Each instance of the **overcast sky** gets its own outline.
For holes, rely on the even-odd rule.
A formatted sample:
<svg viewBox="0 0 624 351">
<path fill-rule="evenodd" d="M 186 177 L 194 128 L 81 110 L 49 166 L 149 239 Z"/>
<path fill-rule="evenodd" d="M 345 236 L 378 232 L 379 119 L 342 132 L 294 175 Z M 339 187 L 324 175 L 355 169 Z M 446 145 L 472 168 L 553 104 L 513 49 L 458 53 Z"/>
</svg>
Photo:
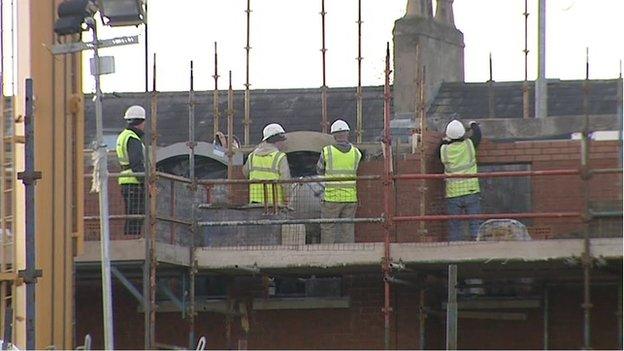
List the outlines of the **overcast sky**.
<svg viewBox="0 0 624 351">
<path fill-rule="evenodd" d="M 195 60 L 195 89 L 200 90 L 213 88 L 213 41 L 219 42 L 219 88 L 227 88 L 227 71 L 232 69 L 234 89 L 244 89 L 245 67 L 246 0 L 149 0 L 149 50 L 157 55 L 157 90 L 188 90 L 189 60 Z M 320 0 L 251 0 L 251 48 L 250 80 L 252 89 L 275 88 L 315 87 L 321 86 L 321 31 Z M 548 0 L 547 5 L 547 78 L 584 79 L 585 48 L 590 47 L 590 78 L 614 78 L 618 76 L 620 62 L 624 57 L 624 22 L 621 17 L 624 12 L 624 0 Z M 454 0 L 455 25 L 465 34 L 465 81 L 484 81 L 488 79 L 488 54 L 493 53 L 494 79 L 498 81 L 522 80 L 524 76 L 523 56 L 524 42 L 524 0 Z M 327 83 L 331 87 L 357 85 L 357 0 L 326 0 Z M 404 14 L 406 0 L 362 0 L 363 85 L 383 85 L 383 69 L 386 41 L 392 42 L 392 30 L 395 20 Z M 105 38 L 129 34 L 139 34 L 141 44 L 102 50 L 102 55 L 115 55 L 117 73 L 103 77 L 103 91 L 140 91 L 144 89 L 144 36 L 141 28 L 107 28 L 100 30 L 100 37 Z M 538 0 L 529 0 L 529 80 L 536 77 L 537 14 Z M 85 65 L 84 91 L 94 91 L 93 79 L 88 75 L 88 65 Z M 4 62 L 10 67 L 9 57 Z M 85 63 L 90 55 L 85 53 Z"/>
</svg>

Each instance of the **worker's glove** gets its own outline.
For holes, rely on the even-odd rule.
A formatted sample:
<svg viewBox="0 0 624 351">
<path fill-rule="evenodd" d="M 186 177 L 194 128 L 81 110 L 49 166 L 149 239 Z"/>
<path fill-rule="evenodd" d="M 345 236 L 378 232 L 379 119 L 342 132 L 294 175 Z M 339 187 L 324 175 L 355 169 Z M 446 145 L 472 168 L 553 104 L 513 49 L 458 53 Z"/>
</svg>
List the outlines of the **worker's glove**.
<svg viewBox="0 0 624 351">
<path fill-rule="evenodd" d="M 480 124 L 476 121 L 473 120 L 469 122 L 469 126 L 472 127 L 474 125 L 478 125 Z"/>
</svg>

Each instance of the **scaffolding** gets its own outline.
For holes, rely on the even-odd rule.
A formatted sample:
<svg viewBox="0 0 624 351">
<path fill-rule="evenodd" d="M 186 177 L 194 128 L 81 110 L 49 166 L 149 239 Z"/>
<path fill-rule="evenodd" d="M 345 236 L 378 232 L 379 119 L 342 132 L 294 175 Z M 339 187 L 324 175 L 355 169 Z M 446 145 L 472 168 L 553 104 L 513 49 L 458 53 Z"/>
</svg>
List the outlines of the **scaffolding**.
<svg viewBox="0 0 624 351">
<path fill-rule="evenodd" d="M 110 215 L 113 231 L 122 232 L 122 221 L 137 219 L 146 221 L 142 235 L 145 239 L 145 263 L 142 294 L 116 267 L 112 272 L 139 301 L 145 313 L 145 348 L 171 347 L 157 341 L 156 334 L 157 290 L 168 296 L 188 323 L 188 347 L 194 347 L 197 341 L 195 284 L 199 270 L 196 254 L 198 248 L 209 246 L 222 247 L 238 247 L 242 250 L 256 250 L 269 246 L 300 246 L 309 244 L 300 226 L 330 224 L 347 224 L 368 225 L 376 235 L 373 241 L 383 243 L 383 258 L 380 263 L 384 295 L 382 308 L 385 349 L 392 349 L 393 291 L 404 285 L 417 289 L 419 294 L 419 348 L 427 347 L 426 327 L 427 319 L 440 314 L 429 306 L 427 289 L 422 281 L 416 282 L 401 278 L 401 274 L 412 270 L 403 263 L 393 260 L 391 246 L 398 241 L 399 226 L 418 223 L 418 235 L 409 242 L 443 241 L 445 229 L 439 224 L 448 221 L 466 221 L 504 219 L 525 219 L 543 223 L 562 222 L 562 231 L 567 230 L 570 223 L 583 226 L 584 253 L 582 258 L 583 274 L 584 348 L 591 347 L 590 313 L 591 309 L 591 275 L 592 265 L 590 223 L 593 219 L 622 216 L 621 212 L 596 211 L 589 207 L 591 195 L 590 182 L 597 177 L 621 176 L 622 168 L 591 169 L 589 163 L 588 87 L 585 83 L 584 98 L 586 122 L 581 143 L 581 162 L 578 168 L 545 170 L 497 171 L 467 175 L 440 174 L 427 167 L 426 160 L 432 153 L 426 142 L 430 135 L 427 125 L 425 88 L 425 66 L 418 68 L 417 103 L 414 120 L 418 119 L 417 141 L 412 149 L 420 158 L 419 170 L 415 173 L 397 171 L 390 126 L 392 93 L 390 87 L 390 49 L 387 43 L 384 76 L 383 134 L 381 140 L 381 170 L 373 174 L 334 178 L 310 178 L 283 180 L 258 180 L 238 179 L 238 170 L 233 163 L 234 98 L 230 70 L 227 100 L 227 143 L 223 150 L 227 155 L 227 179 L 199 179 L 195 173 L 195 105 L 193 85 L 193 62 L 190 66 L 189 114 L 188 119 L 189 177 L 182 177 L 161 172 L 156 169 L 156 152 L 158 145 L 158 93 L 156 89 L 156 57 L 154 63 L 149 140 L 149 168 L 146 174 L 135 174 L 146 177 L 148 197 L 145 215 L 130 215 L 117 212 Z M 438 206 L 445 201 L 439 194 L 444 182 L 475 177 L 482 181 L 502 178 L 549 179 L 580 179 L 582 186 L 583 209 L 508 212 L 485 212 L 474 214 L 447 214 Z M 348 218 L 330 218 L 297 215 L 292 200 L 278 203 L 279 189 L 302 189 L 319 183 L 356 181 L 360 190 L 381 189 L 382 195 L 374 209 L 365 209 L 366 216 Z M 188 247 L 189 258 L 178 297 L 166 283 L 159 280 L 157 253 L 160 244 L 167 244 Z M 447 279 L 447 349 L 457 349 L 458 287 L 467 285 L 460 282 L 457 264 L 445 268 Z M 236 317 L 249 329 L 249 305 L 245 302 L 228 300 L 224 310 L 219 310 L 225 317 L 228 346 L 233 346 L 231 324 Z M 358 84 L 356 92 L 357 129 L 356 138 L 361 143 L 363 132 L 361 72 L 361 3 L 358 1 Z M 328 128 L 325 53 L 325 3 L 321 0 L 322 49 L 321 124 L 324 133 Z M 249 73 L 249 28 L 250 0 L 247 4 L 246 81 L 245 85 L 244 144 L 249 145 L 250 106 Z M 215 41 L 214 54 L 213 127 L 216 136 L 220 122 L 217 60 L 217 45 Z M 261 275 L 268 295 L 272 277 L 258 266 L 235 266 L 241 272 Z M 544 323 L 544 347 L 549 345 L 548 286 L 543 289 Z M 413 207 L 398 208 L 397 203 L 414 189 L 419 196 Z M 263 203 L 249 204 L 251 185 L 259 185 L 263 194 Z M 528 87 L 526 81 L 526 35 L 525 31 L 525 80 L 523 88 L 523 117 L 528 117 Z M 490 56 L 489 115 L 494 116 L 492 66 Z M 247 211 L 244 218 L 232 218 L 229 211 Z M 191 199 L 190 208 L 180 208 L 183 199 Z M 244 348 L 247 344 L 246 333 L 237 345 Z M 112 239 L 131 239 L 136 237 L 117 235 Z M 99 217 L 91 215 L 84 220 L 97 221 Z M 112 184 L 111 193 L 120 191 Z M 487 284 L 474 284 L 482 289 Z M 525 7 L 525 27 L 528 14 Z M 180 215 L 185 209 L 188 216 Z M 111 177 L 120 176 L 112 172 Z"/>
</svg>

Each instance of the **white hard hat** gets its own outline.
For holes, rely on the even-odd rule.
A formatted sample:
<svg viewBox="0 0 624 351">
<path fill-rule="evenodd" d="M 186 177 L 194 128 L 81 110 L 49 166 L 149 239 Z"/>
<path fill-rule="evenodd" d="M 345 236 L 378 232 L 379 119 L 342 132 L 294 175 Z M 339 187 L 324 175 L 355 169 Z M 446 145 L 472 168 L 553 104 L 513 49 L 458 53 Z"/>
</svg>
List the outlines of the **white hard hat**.
<svg viewBox="0 0 624 351">
<path fill-rule="evenodd" d="M 446 130 L 446 136 L 451 139 L 459 139 L 463 137 L 465 133 L 465 129 L 463 125 L 460 121 L 456 120 L 453 120 L 447 125 Z"/>
<path fill-rule="evenodd" d="M 262 141 L 266 141 L 269 138 L 276 135 L 280 134 L 284 134 L 285 132 L 284 128 L 279 124 L 275 123 L 271 123 L 264 127 L 263 132 L 263 137 Z"/>
<path fill-rule="evenodd" d="M 346 131 L 350 131 L 350 127 L 349 126 L 344 120 L 339 119 L 332 123 L 330 130 L 331 133 L 341 132 Z"/>
<path fill-rule="evenodd" d="M 126 110 L 124 117 L 125 120 L 142 119 L 144 120 L 146 117 L 146 113 L 144 108 L 138 105 L 133 105 Z"/>
</svg>

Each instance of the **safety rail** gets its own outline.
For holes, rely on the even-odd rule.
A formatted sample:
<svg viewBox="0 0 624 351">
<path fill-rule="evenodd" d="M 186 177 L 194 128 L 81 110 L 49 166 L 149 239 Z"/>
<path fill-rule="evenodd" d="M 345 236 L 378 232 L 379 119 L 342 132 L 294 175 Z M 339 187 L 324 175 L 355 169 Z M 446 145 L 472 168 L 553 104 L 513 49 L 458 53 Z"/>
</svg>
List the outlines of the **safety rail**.
<svg viewBox="0 0 624 351">
<path fill-rule="evenodd" d="M 157 212 L 154 216 L 158 241 L 174 244 L 185 244 L 190 245 L 191 237 L 190 228 L 193 224 L 188 211 L 193 202 L 190 190 L 188 186 L 191 182 L 188 178 L 157 172 L 157 195 L 158 201 Z M 144 179 L 146 173 L 133 173 L 129 174 L 109 173 L 109 201 L 111 236 L 111 240 L 124 240 L 141 238 L 150 224 L 145 214 L 149 204 L 147 196 L 148 185 L 144 185 L 135 193 L 124 196 L 122 188 L 117 181 L 120 176 L 131 176 Z M 99 240 L 99 219 L 97 197 L 96 193 L 89 193 L 87 188 L 85 192 L 86 203 L 84 220 L 85 224 L 85 241 Z M 91 178 L 92 174 L 86 174 L 84 178 Z M 86 188 L 92 184 L 85 184 Z"/>
<path fill-rule="evenodd" d="M 195 242 L 196 246 L 234 246 L 297 245 L 323 243 L 322 228 L 338 232 L 346 225 L 355 227 L 352 242 L 383 242 L 383 225 L 393 226 L 391 240 L 397 242 L 443 242 L 457 239 L 449 236 L 451 222 L 461 222 L 462 231 L 466 235 L 466 222 L 475 222 L 480 226 L 491 219 L 497 226 L 490 230 L 501 231 L 500 225 L 514 223 L 528 232 L 526 238 L 541 239 L 568 237 L 578 237 L 587 223 L 595 236 L 621 236 L 622 194 L 621 169 L 593 169 L 584 173 L 582 169 L 552 169 L 544 170 L 492 171 L 468 175 L 426 174 L 396 174 L 391 176 L 391 186 L 386 188 L 381 175 L 362 175 L 355 177 L 310 177 L 281 180 L 218 179 L 198 179 L 195 185 L 187 178 L 160 172 L 156 172 L 158 212 L 155 216 L 158 241 L 190 245 L 192 225 L 196 225 Z M 477 213 L 449 213 L 445 196 L 445 183 L 450 179 L 466 179 L 477 178 L 480 184 L 481 207 Z M 351 215 L 324 213 L 323 190 L 329 184 L 339 184 L 346 181 L 357 181 L 358 200 Z M 121 191 L 116 181 L 120 173 L 111 173 L 110 195 L 112 239 L 140 238 L 143 234 L 124 235 L 124 224 L 131 220 L 145 221 L 144 214 L 126 214 Z M 96 228 L 99 218 L 94 206 L 85 206 L 85 221 L 96 225 L 87 225 L 86 240 L 98 240 Z M 255 184 L 262 190 L 261 202 L 250 203 L 250 187 Z M 275 201 L 278 187 L 288 187 L 283 201 Z M 382 198 L 385 191 L 390 191 L 390 212 L 386 211 Z M 586 199 L 581 190 L 583 181 L 589 177 L 590 186 Z M 427 199 L 425 206 L 418 206 L 424 191 Z M 190 214 L 193 205 L 197 211 L 195 224 Z M 462 241 L 476 240 L 472 237 L 464 235 Z M 419 228 L 412 223 L 422 223 Z"/>
</svg>

